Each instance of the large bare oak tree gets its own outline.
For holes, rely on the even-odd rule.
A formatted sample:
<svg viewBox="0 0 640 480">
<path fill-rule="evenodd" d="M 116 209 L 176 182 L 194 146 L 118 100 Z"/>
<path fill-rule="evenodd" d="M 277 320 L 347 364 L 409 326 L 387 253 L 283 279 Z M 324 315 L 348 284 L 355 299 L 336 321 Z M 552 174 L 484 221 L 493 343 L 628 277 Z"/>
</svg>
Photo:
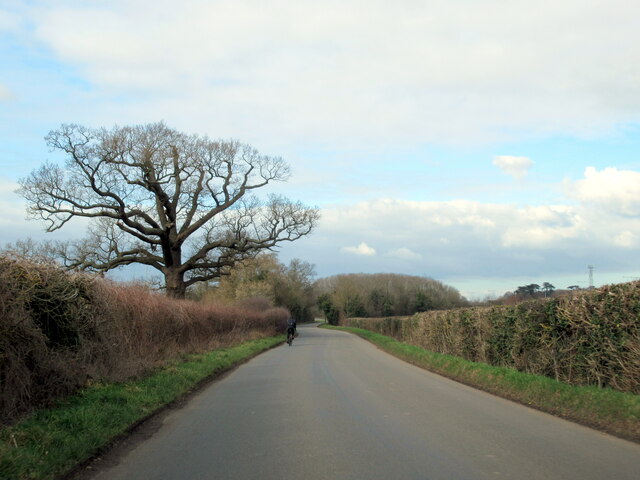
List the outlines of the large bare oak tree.
<svg viewBox="0 0 640 480">
<path fill-rule="evenodd" d="M 206 137 L 185 134 L 168 128 L 163 122 L 139 126 L 92 129 L 77 125 L 63 125 L 45 138 L 53 151 L 62 151 L 66 157 L 66 169 L 47 162 L 20 182 L 19 192 L 28 200 L 30 215 L 47 221 L 47 232 L 59 229 L 74 217 L 88 217 L 92 219 L 88 237 L 81 241 L 66 244 L 59 252 L 67 267 L 102 272 L 130 264 L 144 264 L 159 270 L 164 276 L 167 295 L 183 298 L 187 288 L 197 282 L 212 280 L 227 272 L 235 263 L 286 241 L 294 241 L 310 233 L 320 217 L 317 210 L 278 196 L 272 196 L 266 201 L 260 201 L 250 192 L 274 181 L 285 181 L 289 176 L 289 167 L 282 159 L 261 155 L 250 146 L 234 141 L 213 141 Z"/>
</svg>

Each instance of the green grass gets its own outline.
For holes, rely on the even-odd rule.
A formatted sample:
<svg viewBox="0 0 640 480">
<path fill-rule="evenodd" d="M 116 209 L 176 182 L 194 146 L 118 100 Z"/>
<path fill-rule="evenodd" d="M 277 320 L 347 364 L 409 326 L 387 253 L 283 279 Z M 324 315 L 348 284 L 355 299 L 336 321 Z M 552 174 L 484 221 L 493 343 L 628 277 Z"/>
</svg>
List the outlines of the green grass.
<svg viewBox="0 0 640 480">
<path fill-rule="evenodd" d="M 371 342 L 387 352 L 408 362 L 465 384 L 526 405 L 640 443 L 640 395 L 595 387 L 572 386 L 547 377 L 520 372 L 514 369 L 473 362 L 458 357 L 436 353 L 364 329 L 349 327 L 335 327 L 324 325 L 325 328 L 337 329 L 353 333 Z"/>
<path fill-rule="evenodd" d="M 22 480 L 27 479 L 54 479 L 72 470 L 79 464 L 89 459 L 141 421 L 168 404 L 186 394 L 207 378 L 225 371 L 247 359 L 282 342 L 284 337 L 279 336 L 250 341 L 234 347 L 212 351 L 206 354 L 188 356 L 184 362 L 176 362 L 140 380 L 122 383 L 95 385 L 60 403 L 54 408 L 38 411 L 17 425 L 0 430 L 0 479 Z"/>
</svg>

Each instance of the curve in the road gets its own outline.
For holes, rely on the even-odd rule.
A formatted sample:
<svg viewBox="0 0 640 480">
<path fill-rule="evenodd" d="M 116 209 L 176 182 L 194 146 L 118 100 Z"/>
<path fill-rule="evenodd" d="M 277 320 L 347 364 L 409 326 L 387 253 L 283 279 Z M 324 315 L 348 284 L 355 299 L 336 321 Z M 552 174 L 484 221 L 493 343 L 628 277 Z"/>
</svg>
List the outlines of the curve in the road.
<svg viewBox="0 0 640 480">
<path fill-rule="evenodd" d="M 509 478 L 521 480 L 556 479 L 568 480 L 611 479 L 640 479 L 640 446 L 481 392 L 402 362 L 352 334 L 300 325 L 300 334 L 291 347 L 286 345 L 262 354 L 197 395 L 186 406 L 167 415 L 157 432 L 118 460 L 114 466 L 102 468 L 94 478 L 102 480 L 131 479 L 161 480 L 246 479 L 426 479 L 435 480 Z"/>
</svg>

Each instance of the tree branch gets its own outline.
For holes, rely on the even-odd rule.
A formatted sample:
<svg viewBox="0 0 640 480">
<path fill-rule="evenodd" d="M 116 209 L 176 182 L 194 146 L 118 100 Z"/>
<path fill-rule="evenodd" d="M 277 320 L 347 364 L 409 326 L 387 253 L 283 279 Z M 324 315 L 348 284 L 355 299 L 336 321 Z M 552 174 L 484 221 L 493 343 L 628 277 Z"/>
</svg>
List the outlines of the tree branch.
<svg viewBox="0 0 640 480">
<path fill-rule="evenodd" d="M 73 217 L 90 218 L 92 226 L 87 239 L 67 250 L 66 262 L 76 267 L 104 271 L 134 263 L 150 265 L 165 273 L 165 280 L 171 277 L 178 295 L 183 294 L 184 275 L 189 274 L 188 284 L 223 275 L 237 262 L 286 241 L 294 241 L 311 232 L 317 222 L 318 211 L 274 196 L 266 205 L 248 197 L 248 193 L 289 176 L 289 169 L 282 159 L 261 155 L 253 148 L 235 141 L 213 141 L 205 137 L 189 136 L 171 129 L 162 123 L 94 130 L 77 125 L 63 125 L 46 137 L 47 145 L 67 156 L 65 169 L 47 163 L 20 181 L 20 192 L 28 202 L 31 215 L 45 221 L 48 232 L 62 228 Z"/>
</svg>

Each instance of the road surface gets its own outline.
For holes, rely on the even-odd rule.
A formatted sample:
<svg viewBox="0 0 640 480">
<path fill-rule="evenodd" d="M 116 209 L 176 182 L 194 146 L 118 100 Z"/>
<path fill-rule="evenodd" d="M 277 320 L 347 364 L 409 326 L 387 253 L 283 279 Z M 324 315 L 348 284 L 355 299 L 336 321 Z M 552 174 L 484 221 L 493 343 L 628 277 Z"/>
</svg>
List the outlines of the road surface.
<svg viewBox="0 0 640 480">
<path fill-rule="evenodd" d="M 311 325 L 299 327 L 300 334 L 291 347 L 284 345 L 260 355 L 196 395 L 183 408 L 168 413 L 155 433 L 107 466 L 102 466 L 93 478 L 103 480 L 304 479 L 427 479 L 431 480 L 480 479 L 616 479 L 640 479 L 640 446 L 567 422 L 445 379 L 391 357 L 367 342 L 348 333 L 315 328 Z"/>
</svg>

